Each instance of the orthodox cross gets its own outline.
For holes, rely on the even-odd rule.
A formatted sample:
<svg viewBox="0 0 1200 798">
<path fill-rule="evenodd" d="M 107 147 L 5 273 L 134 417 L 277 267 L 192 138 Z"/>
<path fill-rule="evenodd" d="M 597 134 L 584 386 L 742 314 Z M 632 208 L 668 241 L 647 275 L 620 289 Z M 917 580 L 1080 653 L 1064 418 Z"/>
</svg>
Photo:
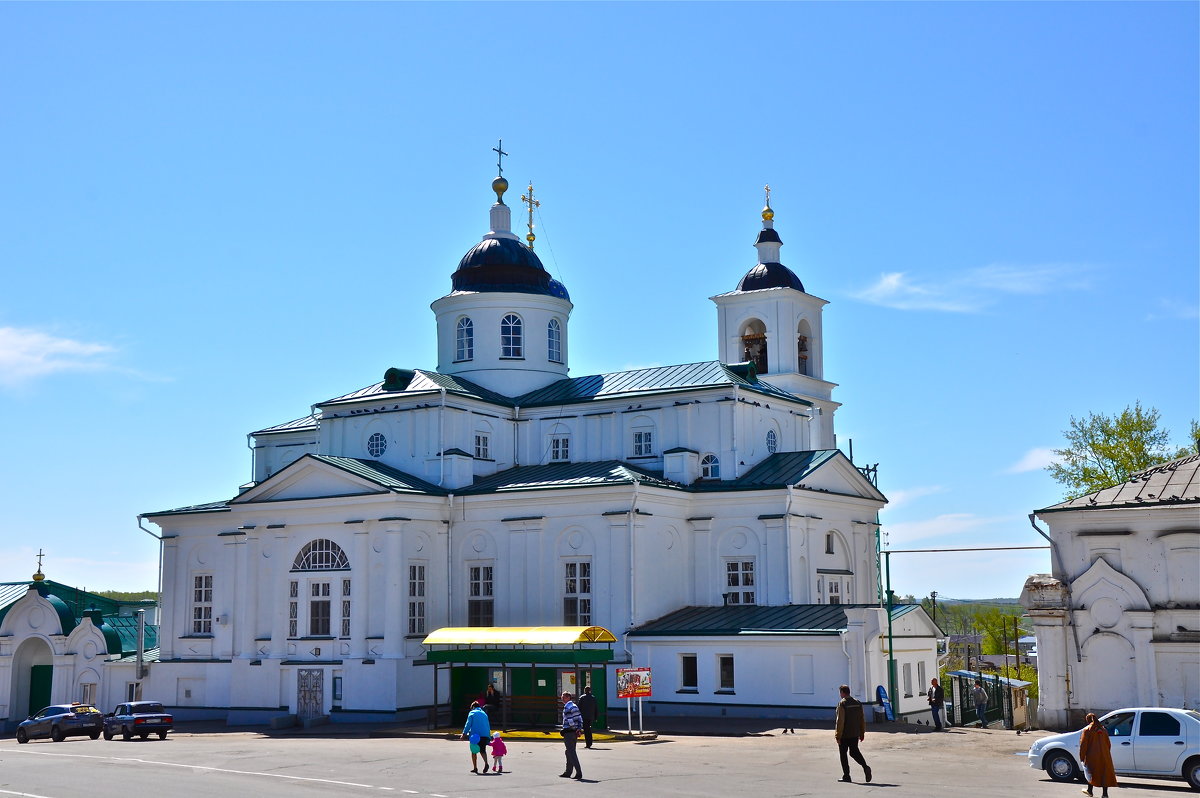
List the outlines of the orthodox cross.
<svg viewBox="0 0 1200 798">
<path fill-rule="evenodd" d="M 771 190 L 769 184 L 764 186 L 765 194 L 765 204 L 769 207 L 770 196 Z"/>
<path fill-rule="evenodd" d="M 534 198 L 533 187 L 531 181 L 528 186 L 528 194 L 521 195 L 521 201 L 528 205 L 528 233 L 527 237 L 528 247 L 531 251 L 534 247 L 535 236 L 533 232 L 533 213 L 535 207 L 540 207 L 540 202 Z"/>
<path fill-rule="evenodd" d="M 40 572 L 42 569 L 42 561 L 44 556 L 43 552 L 40 548 L 37 555 L 38 563 L 38 571 Z"/>
<path fill-rule="evenodd" d="M 509 154 L 502 150 L 502 139 L 498 139 L 498 146 L 492 150 L 498 153 L 498 175 L 502 177 L 502 158 Z"/>
</svg>

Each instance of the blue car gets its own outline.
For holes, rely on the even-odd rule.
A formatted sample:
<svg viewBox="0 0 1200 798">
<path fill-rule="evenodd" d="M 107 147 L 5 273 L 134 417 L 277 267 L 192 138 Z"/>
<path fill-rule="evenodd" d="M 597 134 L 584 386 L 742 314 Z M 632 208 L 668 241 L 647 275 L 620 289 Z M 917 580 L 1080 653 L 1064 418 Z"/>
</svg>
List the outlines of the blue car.
<svg viewBox="0 0 1200 798">
<path fill-rule="evenodd" d="M 103 735 L 106 740 L 110 740 L 119 732 L 124 740 L 131 740 L 135 735 L 144 740 L 151 734 L 157 734 L 160 739 L 166 739 L 167 734 L 173 727 L 173 716 L 167 713 L 160 702 L 144 701 L 136 701 L 118 705 L 113 712 L 103 717 Z"/>
<path fill-rule="evenodd" d="M 96 740 L 103 731 L 103 716 L 97 709 L 91 706 L 77 703 L 47 706 L 18 724 L 16 735 L 17 742 L 24 745 L 31 739 L 48 738 L 55 742 L 61 742 L 68 736 L 77 736 L 86 735 Z"/>
</svg>

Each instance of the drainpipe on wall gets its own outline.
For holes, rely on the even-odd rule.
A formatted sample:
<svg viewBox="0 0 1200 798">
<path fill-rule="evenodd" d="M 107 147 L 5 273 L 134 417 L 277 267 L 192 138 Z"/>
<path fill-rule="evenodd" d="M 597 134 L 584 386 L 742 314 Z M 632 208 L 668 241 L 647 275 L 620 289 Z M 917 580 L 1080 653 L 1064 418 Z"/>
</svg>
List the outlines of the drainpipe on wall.
<svg viewBox="0 0 1200 798">
<path fill-rule="evenodd" d="M 136 678 L 139 682 L 146 677 L 146 672 L 144 663 L 145 645 L 145 609 L 138 609 L 136 613 L 137 617 L 136 665 Z"/>
<path fill-rule="evenodd" d="M 439 452 L 439 479 L 437 484 L 440 486 L 444 483 L 444 468 L 445 456 L 444 433 L 444 416 L 446 404 L 446 390 L 443 386 L 440 390 L 441 397 L 438 422 Z"/>
<path fill-rule="evenodd" d="M 158 541 L 158 577 L 157 594 L 158 610 L 161 617 L 162 610 L 163 560 L 162 537 L 145 527 L 142 523 L 144 516 L 139 514 L 137 517 L 137 524 L 140 529 Z M 162 618 L 159 617 L 159 624 L 161 629 Z"/>
<path fill-rule="evenodd" d="M 631 505 L 628 515 L 629 545 L 630 591 L 630 619 L 632 625 L 636 620 L 636 589 L 635 546 L 634 536 L 635 526 L 635 518 L 637 509 L 639 482 L 634 479 Z"/>
<path fill-rule="evenodd" d="M 452 625 L 452 595 L 453 573 L 452 536 L 454 505 L 454 493 L 448 494 L 447 538 L 447 572 L 446 576 L 447 594 L 447 626 Z"/>
<path fill-rule="evenodd" d="M 513 417 L 514 424 L 513 427 L 514 432 L 513 453 L 513 463 L 515 468 L 520 465 L 519 458 L 519 420 L 520 406 L 514 406 Z"/>
<path fill-rule="evenodd" d="M 791 605 L 793 594 L 793 564 L 791 560 L 790 532 L 791 522 L 791 510 L 794 497 L 793 485 L 788 484 L 786 488 L 787 492 L 787 499 L 785 507 L 783 531 L 784 531 L 784 547 L 787 579 L 785 586 L 785 596 L 787 604 Z"/>
<path fill-rule="evenodd" d="M 736 480 L 740 475 L 740 471 L 738 455 L 737 437 L 737 413 L 739 397 L 738 387 L 736 383 L 733 386 L 732 424 L 732 446 L 734 477 Z"/>
</svg>

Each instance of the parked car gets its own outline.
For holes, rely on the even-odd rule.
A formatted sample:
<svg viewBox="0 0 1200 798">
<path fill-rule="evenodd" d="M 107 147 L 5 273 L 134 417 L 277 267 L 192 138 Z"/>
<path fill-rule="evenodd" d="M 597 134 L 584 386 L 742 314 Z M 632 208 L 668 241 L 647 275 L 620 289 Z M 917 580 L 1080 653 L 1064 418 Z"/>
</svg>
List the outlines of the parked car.
<svg viewBox="0 0 1200 798">
<path fill-rule="evenodd" d="M 1108 731 L 1114 768 L 1118 775 L 1146 778 L 1184 780 L 1195 790 L 1200 790 L 1200 712 L 1168 708 L 1126 708 L 1108 713 L 1099 719 Z M 1043 770 L 1054 780 L 1068 782 L 1082 777 L 1078 756 L 1081 730 L 1042 738 L 1032 745 L 1028 753 L 1030 767 Z"/>
<path fill-rule="evenodd" d="M 124 740 L 130 740 L 135 734 L 144 740 L 152 733 L 157 734 L 160 739 L 166 739 L 167 734 L 173 727 L 173 716 L 167 713 L 160 702 L 144 701 L 138 701 L 120 704 L 103 718 L 103 735 L 106 740 L 110 740 L 119 732 Z"/>
<path fill-rule="evenodd" d="M 32 739 L 49 737 L 53 742 L 60 742 L 68 736 L 88 735 L 94 740 L 102 734 L 103 716 L 95 707 L 78 703 L 54 705 L 45 707 L 18 724 L 16 735 L 17 742 L 23 744 Z"/>
</svg>

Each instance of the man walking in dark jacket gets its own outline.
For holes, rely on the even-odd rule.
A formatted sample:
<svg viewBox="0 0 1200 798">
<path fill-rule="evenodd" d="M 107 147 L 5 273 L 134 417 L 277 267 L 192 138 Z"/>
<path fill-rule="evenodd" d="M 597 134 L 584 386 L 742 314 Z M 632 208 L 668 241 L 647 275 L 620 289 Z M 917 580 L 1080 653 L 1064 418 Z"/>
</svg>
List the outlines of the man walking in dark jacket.
<svg viewBox="0 0 1200 798">
<path fill-rule="evenodd" d="M 935 731 L 941 731 L 943 727 L 941 716 L 942 711 L 944 707 L 944 690 L 940 685 L 938 679 L 932 678 L 930 686 L 927 691 L 927 697 L 935 727 Z"/>
<path fill-rule="evenodd" d="M 849 685 L 840 685 L 841 699 L 837 707 L 835 733 L 839 748 L 839 753 L 843 774 L 840 782 L 852 782 L 847 754 L 863 767 L 866 782 L 872 782 L 872 771 L 859 750 L 858 745 L 865 737 L 865 718 L 861 702 L 851 697 Z"/>
<path fill-rule="evenodd" d="M 592 688 L 588 686 L 584 688 L 584 693 L 577 699 L 576 703 L 581 713 L 583 724 L 583 732 L 586 748 L 592 748 L 593 742 L 593 724 L 597 717 L 597 702 L 592 693 Z"/>
</svg>

